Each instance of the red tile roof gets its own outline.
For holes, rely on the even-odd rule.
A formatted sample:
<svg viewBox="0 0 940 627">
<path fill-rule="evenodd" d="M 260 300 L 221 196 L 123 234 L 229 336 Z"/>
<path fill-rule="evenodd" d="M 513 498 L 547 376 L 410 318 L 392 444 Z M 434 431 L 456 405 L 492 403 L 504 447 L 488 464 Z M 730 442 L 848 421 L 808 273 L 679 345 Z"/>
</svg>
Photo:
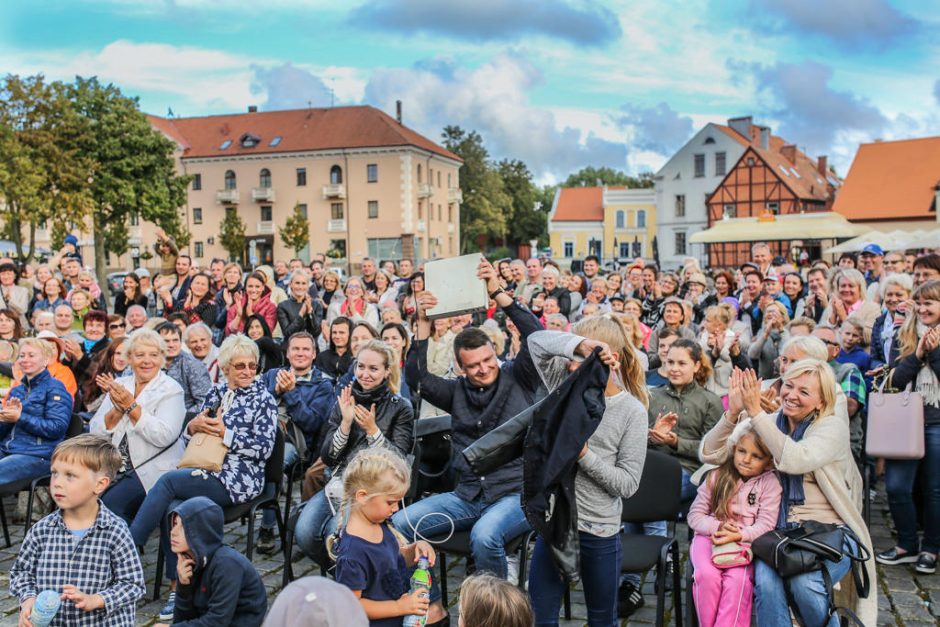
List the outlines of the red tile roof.
<svg viewBox="0 0 940 627">
<path fill-rule="evenodd" d="M 398 122 L 390 116 L 372 106 L 350 106 L 345 107 L 300 109 L 172 119 L 148 116 L 153 126 L 179 143 L 183 149 L 183 158 L 212 157 L 352 148 L 414 146 L 457 161 L 462 161 L 458 156 Z M 246 133 L 259 137 L 260 141 L 252 148 L 242 147 L 240 140 Z M 270 146 L 271 140 L 278 136 L 282 138 L 276 146 Z M 224 151 L 220 147 L 227 139 L 232 144 Z"/>
<path fill-rule="evenodd" d="M 827 177 L 819 173 L 816 161 L 810 158 L 802 151 L 794 147 L 792 153 L 795 161 L 791 162 L 783 153 L 783 148 L 788 145 L 784 138 L 770 134 L 767 150 L 760 147 L 760 126 L 755 124 L 750 127 L 750 141 L 735 130 L 727 126 L 715 125 L 721 130 L 743 146 L 751 148 L 770 166 L 783 183 L 800 199 L 825 200 L 830 198 L 835 188 L 834 183 L 840 183 L 833 177 Z"/>
<path fill-rule="evenodd" d="M 835 204 L 834 209 L 851 220 L 867 220 L 909 218 L 934 218 L 936 214 L 935 201 L 936 188 L 940 179 L 940 136 L 899 141 L 885 141 L 860 145 Z"/>
<path fill-rule="evenodd" d="M 597 221 L 602 222 L 604 218 L 604 208 L 603 203 L 604 187 L 575 187 L 571 188 L 560 188 L 558 201 L 551 221 L 557 222 L 570 221 Z M 610 186 L 605 189 L 613 190 L 626 188 L 622 186 Z"/>
</svg>

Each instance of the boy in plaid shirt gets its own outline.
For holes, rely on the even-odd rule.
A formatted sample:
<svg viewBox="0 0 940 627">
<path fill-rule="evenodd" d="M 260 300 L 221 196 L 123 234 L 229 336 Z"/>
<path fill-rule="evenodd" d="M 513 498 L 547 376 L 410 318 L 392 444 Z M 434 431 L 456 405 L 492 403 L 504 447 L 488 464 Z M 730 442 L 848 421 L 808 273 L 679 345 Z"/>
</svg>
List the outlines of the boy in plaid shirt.
<svg viewBox="0 0 940 627">
<path fill-rule="evenodd" d="M 108 438 L 98 435 L 84 434 L 60 443 L 52 454 L 50 491 L 59 509 L 39 521 L 28 531 L 10 575 L 10 590 L 20 601 L 19 627 L 30 626 L 29 618 L 38 593 L 46 589 L 61 592 L 62 603 L 51 625 L 56 626 L 106 625 L 115 627 L 134 626 L 136 601 L 145 593 L 143 572 L 138 553 L 126 523 L 100 503 L 99 497 L 108 487 L 122 464 L 121 455 Z"/>
</svg>

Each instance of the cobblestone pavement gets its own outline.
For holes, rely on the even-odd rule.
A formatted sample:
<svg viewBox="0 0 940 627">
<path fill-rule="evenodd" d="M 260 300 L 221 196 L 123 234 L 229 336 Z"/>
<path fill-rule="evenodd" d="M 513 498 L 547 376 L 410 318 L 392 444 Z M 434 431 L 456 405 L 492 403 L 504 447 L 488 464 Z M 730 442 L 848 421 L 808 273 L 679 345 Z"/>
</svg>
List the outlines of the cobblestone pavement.
<svg viewBox="0 0 940 627">
<path fill-rule="evenodd" d="M 879 565 L 879 615 L 878 626 L 914 627 L 940 624 L 940 575 L 917 575 L 911 566 L 884 567 Z M 22 524 L 11 524 L 12 548 L 0 548 L 0 625 L 16 625 L 17 602 L 9 593 L 9 573 L 22 538 Z M 153 625 L 163 602 L 150 601 L 155 571 L 157 547 L 156 539 L 151 539 L 142 558 L 148 585 L 148 594 L 138 607 L 137 625 Z M 261 574 L 269 594 L 270 603 L 281 588 L 283 561 L 280 554 L 265 556 L 256 553 L 253 562 Z M 891 545 L 892 537 L 884 494 L 880 493 L 872 505 L 872 535 L 877 550 Z M 654 623 L 656 599 L 651 582 L 644 585 L 645 605 L 631 619 L 623 621 L 623 625 L 642 625 Z M 452 624 L 456 625 L 456 592 L 466 572 L 464 560 L 448 560 L 448 585 L 453 619 Z M 586 621 L 583 592 L 578 588 L 572 592 L 572 620 L 560 622 L 566 627 L 581 627 Z M 237 523 L 226 527 L 226 542 L 236 547 L 246 547 L 246 527 Z M 305 557 L 294 563 L 295 576 L 318 574 L 318 569 Z M 687 552 L 686 527 L 680 524 L 678 532 L 682 540 L 683 560 Z M 5 500 L 6 512 L 15 511 L 15 500 Z M 671 607 L 671 598 L 667 595 L 667 606 Z M 671 612 L 667 612 L 667 618 L 671 620 Z"/>
</svg>

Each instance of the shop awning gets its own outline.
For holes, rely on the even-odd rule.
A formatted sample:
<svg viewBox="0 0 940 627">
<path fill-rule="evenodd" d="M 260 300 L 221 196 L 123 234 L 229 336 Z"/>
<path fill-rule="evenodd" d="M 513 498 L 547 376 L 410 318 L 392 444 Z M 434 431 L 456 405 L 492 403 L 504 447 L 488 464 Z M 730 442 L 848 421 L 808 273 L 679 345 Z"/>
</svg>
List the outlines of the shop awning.
<svg viewBox="0 0 940 627">
<path fill-rule="evenodd" d="M 689 240 L 692 243 L 709 243 L 774 241 L 793 240 L 818 240 L 854 237 L 866 232 L 870 228 L 850 223 L 843 215 L 832 212 L 820 212 L 766 217 L 725 218 L 708 229 L 692 235 Z"/>
</svg>

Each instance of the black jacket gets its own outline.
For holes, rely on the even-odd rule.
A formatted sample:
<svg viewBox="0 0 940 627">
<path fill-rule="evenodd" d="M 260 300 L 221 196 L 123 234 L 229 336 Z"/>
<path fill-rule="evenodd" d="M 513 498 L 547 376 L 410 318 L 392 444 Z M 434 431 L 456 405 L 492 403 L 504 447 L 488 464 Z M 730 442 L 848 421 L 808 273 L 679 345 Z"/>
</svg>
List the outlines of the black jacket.
<svg viewBox="0 0 940 627">
<path fill-rule="evenodd" d="M 411 453 L 414 443 L 414 413 L 410 403 L 399 396 L 390 392 L 376 406 L 376 424 L 386 439 L 386 444 L 404 456 Z M 335 456 L 331 451 L 334 434 L 339 427 L 342 419 L 339 403 L 334 403 L 331 410 L 327 430 L 323 439 L 320 454 L 324 463 L 336 472 L 345 467 L 359 451 L 369 447 L 365 431 L 353 420 L 345 447 Z"/>
<path fill-rule="evenodd" d="M 466 501 L 473 501 L 482 496 L 484 502 L 490 504 L 507 495 L 522 493 L 522 459 L 517 459 L 481 477 L 474 473 L 460 452 L 488 432 L 508 421 L 528 407 L 536 400 L 542 382 L 531 359 L 526 339 L 533 332 L 542 330 L 542 326 L 532 313 L 513 303 L 503 309 L 516 325 L 522 337 L 521 350 L 514 360 L 503 364 L 496 382 L 486 389 L 473 388 L 465 376 L 450 380 L 435 376 L 427 371 L 427 340 L 416 341 L 409 353 L 406 365 L 406 379 L 413 394 L 420 393 L 421 397 L 452 415 L 453 468 L 457 471 L 455 494 Z"/>
<path fill-rule="evenodd" d="M 278 304 L 276 313 L 281 332 L 285 340 L 295 333 L 305 331 L 309 333 L 315 338 L 321 334 L 321 322 L 324 317 L 323 308 L 318 298 L 311 298 L 313 312 L 302 317 L 298 314 L 303 304 L 292 297 Z"/>
<path fill-rule="evenodd" d="M 196 497 L 185 501 L 172 511 L 181 518 L 187 544 L 195 562 L 192 579 L 189 584 L 178 583 L 176 601 L 172 624 L 176 626 L 205 627 L 257 627 L 262 624 L 267 607 L 266 590 L 258 572 L 241 552 L 223 544 L 223 513 L 221 507 L 206 497 Z"/>
<path fill-rule="evenodd" d="M 546 398 L 535 412 L 525 443 L 523 505 L 527 519 L 537 533 L 550 545 L 556 565 L 568 581 L 577 581 L 579 574 L 577 512 L 575 492 L 575 479 L 579 454 L 602 420 L 606 407 L 604 396 L 609 374 L 608 368 L 601 362 L 595 352 L 571 375 Z"/>
</svg>

